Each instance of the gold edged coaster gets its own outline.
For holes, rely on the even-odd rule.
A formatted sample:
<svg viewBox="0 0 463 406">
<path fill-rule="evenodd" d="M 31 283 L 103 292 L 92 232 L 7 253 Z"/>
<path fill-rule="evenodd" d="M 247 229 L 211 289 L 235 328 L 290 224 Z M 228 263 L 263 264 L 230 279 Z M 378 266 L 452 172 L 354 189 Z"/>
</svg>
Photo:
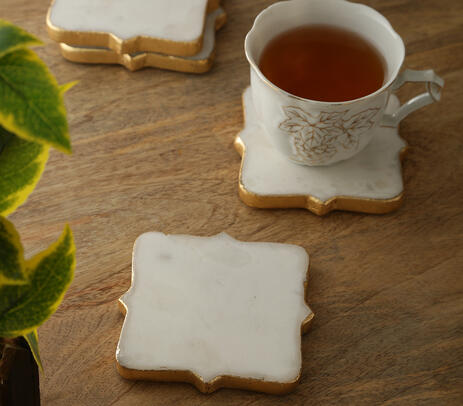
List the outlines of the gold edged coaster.
<svg viewBox="0 0 463 406">
<path fill-rule="evenodd" d="M 399 136 L 398 127 L 378 127 L 372 140 L 364 150 L 348 160 L 324 167 L 310 167 L 296 164 L 291 162 L 277 151 L 258 123 L 252 100 L 251 89 L 248 87 L 243 94 L 243 106 L 245 121 L 244 129 L 236 136 L 234 146 L 242 158 L 239 175 L 239 194 L 244 203 L 252 207 L 261 208 L 305 208 L 318 215 L 323 215 L 333 210 L 342 210 L 378 214 L 393 211 L 401 205 L 403 198 L 403 184 L 401 162 L 407 150 L 406 142 Z M 388 113 L 396 110 L 400 103 L 396 96 L 391 96 L 385 112 Z"/>
<path fill-rule="evenodd" d="M 307 303 L 309 257 L 302 247 L 289 244 L 238 241 L 224 233 L 209 237 L 200 237 L 184 235 L 166 235 L 157 231 L 140 235 L 134 244 L 131 287 L 118 303 L 125 318 L 116 353 L 116 364 L 119 373 L 126 379 L 190 383 L 203 393 L 210 393 L 222 387 L 236 388 L 276 394 L 284 394 L 294 389 L 300 381 L 302 364 L 301 335 L 308 330 L 314 316 Z"/>
<path fill-rule="evenodd" d="M 147 52 L 132 54 L 119 54 L 112 50 L 105 48 L 77 47 L 62 43 L 60 45 L 61 54 L 66 59 L 72 62 L 94 64 L 119 64 L 132 71 L 135 71 L 147 67 L 152 67 L 190 73 L 203 73 L 208 71 L 212 66 L 215 56 L 215 32 L 221 28 L 226 22 L 226 14 L 223 9 L 217 8 L 207 16 L 203 43 L 201 51 L 197 54 L 189 57 L 184 57 L 161 54 L 162 53 Z"/>
<path fill-rule="evenodd" d="M 131 54 L 139 52 L 155 52 L 169 55 L 190 56 L 197 54 L 202 48 L 205 21 L 207 13 L 215 10 L 219 6 L 220 0 L 116 0 L 109 2 L 89 0 L 53 0 L 47 14 L 47 28 L 50 38 L 58 42 L 67 44 L 71 46 L 98 47 L 110 49 L 120 54 Z"/>
</svg>

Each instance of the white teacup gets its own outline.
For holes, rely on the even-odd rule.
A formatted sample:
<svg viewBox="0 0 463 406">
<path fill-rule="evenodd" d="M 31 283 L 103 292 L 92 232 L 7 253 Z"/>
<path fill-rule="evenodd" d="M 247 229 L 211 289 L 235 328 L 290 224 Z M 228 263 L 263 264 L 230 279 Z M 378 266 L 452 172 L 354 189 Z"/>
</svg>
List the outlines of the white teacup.
<svg viewBox="0 0 463 406">
<path fill-rule="evenodd" d="M 404 42 L 384 17 L 372 8 L 343 0 L 291 0 L 276 3 L 262 11 L 256 18 L 253 26 L 245 40 L 245 52 L 251 67 L 251 84 L 253 100 L 260 123 L 272 140 L 277 149 L 294 162 L 311 166 L 331 164 L 351 157 L 361 151 L 370 141 L 374 133 L 373 129 L 380 125 L 395 126 L 410 113 L 424 106 L 440 99 L 440 91 L 444 81 L 431 70 L 420 71 L 406 70 L 399 74 L 405 55 Z M 383 56 L 386 64 L 386 74 L 383 86 L 373 93 L 357 99 L 343 102 L 323 102 L 306 99 L 293 95 L 279 88 L 267 79 L 259 69 L 260 56 L 267 43 L 278 34 L 299 26 L 312 24 L 332 25 L 352 31 L 369 40 Z M 383 113 L 391 93 L 406 82 L 426 82 L 426 92 L 413 98 L 403 105 L 392 115 Z"/>
</svg>

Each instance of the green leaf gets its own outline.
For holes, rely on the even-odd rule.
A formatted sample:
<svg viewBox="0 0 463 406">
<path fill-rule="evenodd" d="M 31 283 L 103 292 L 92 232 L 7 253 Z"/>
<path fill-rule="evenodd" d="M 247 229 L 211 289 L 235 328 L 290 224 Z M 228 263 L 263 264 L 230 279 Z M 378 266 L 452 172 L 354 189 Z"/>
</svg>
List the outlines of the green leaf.
<svg viewBox="0 0 463 406">
<path fill-rule="evenodd" d="M 9 131 L 26 140 L 35 142 L 54 147 L 66 153 L 71 153 L 71 147 L 62 92 L 55 79 L 46 66 L 35 53 L 28 49 L 19 49 L 4 55 L 0 59 L 0 124 Z"/>
<path fill-rule="evenodd" d="M 75 249 L 71 229 L 67 225 L 60 238 L 47 249 L 26 262 L 26 275 L 30 281 L 27 285 L 11 286 L 3 286 L 0 291 L 0 337 L 14 337 L 27 335 L 48 319 L 57 309 L 63 298 L 64 294 L 72 280 L 75 266 Z"/>
<path fill-rule="evenodd" d="M 38 336 L 37 331 L 36 329 L 31 332 L 25 335 L 24 337 L 28 344 L 30 348 L 34 358 L 41 371 L 43 371 L 43 366 L 40 357 L 39 349 L 38 344 Z"/>
<path fill-rule="evenodd" d="M 23 248 L 18 234 L 12 223 L 3 217 L 0 216 L 0 286 L 10 284 L 14 285 L 27 283 L 24 272 L 25 264 L 23 254 Z"/>
<path fill-rule="evenodd" d="M 0 57 L 8 53 L 18 49 L 36 45 L 43 45 L 41 41 L 32 35 L 28 33 L 22 29 L 0 18 Z"/>
<path fill-rule="evenodd" d="M 27 141 L 17 137 L 0 126 L 0 215 L 6 216 L 10 214 L 20 205 L 25 202 L 29 194 L 32 192 L 40 178 L 48 158 L 49 147 L 41 144 Z"/>
</svg>

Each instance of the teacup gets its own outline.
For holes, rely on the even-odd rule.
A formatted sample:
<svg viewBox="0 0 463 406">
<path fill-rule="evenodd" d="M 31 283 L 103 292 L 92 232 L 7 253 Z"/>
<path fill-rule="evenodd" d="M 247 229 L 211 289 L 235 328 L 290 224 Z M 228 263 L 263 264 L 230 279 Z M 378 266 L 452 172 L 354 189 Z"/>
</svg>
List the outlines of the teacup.
<svg viewBox="0 0 463 406">
<path fill-rule="evenodd" d="M 399 74 L 405 54 L 403 41 L 390 24 L 380 13 L 367 6 L 342 0 L 290 0 L 276 3 L 262 11 L 256 18 L 252 28 L 245 38 L 245 53 L 251 67 L 251 85 L 253 101 L 260 123 L 278 150 L 291 160 L 297 163 L 311 166 L 328 165 L 350 158 L 361 151 L 371 140 L 377 126 L 397 126 L 400 121 L 413 111 L 440 99 L 440 91 L 444 81 L 431 70 L 417 71 L 408 69 Z M 386 72 L 383 87 L 368 95 L 354 100 L 342 102 L 324 102 L 306 99 L 291 94 L 279 88 L 267 79 L 259 69 L 259 61 L 262 51 L 270 40 L 281 33 L 300 26 L 316 24 L 330 25 L 352 31 L 369 40 L 382 55 L 386 66 Z M 385 114 L 384 111 L 392 92 L 406 82 L 425 82 L 427 91 L 411 99 L 392 114 Z"/>
</svg>

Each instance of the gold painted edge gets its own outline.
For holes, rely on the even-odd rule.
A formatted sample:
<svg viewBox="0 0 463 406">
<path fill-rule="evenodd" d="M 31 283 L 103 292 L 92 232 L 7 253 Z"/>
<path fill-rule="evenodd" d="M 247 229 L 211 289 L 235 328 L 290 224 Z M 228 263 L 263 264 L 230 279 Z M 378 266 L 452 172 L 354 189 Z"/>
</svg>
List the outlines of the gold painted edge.
<svg viewBox="0 0 463 406">
<path fill-rule="evenodd" d="M 60 43 L 65 43 L 69 45 L 93 47 L 105 47 L 113 50 L 120 54 L 131 54 L 139 52 L 155 52 L 179 56 L 192 56 L 198 53 L 202 48 L 206 15 L 210 12 L 216 9 L 220 4 L 220 0 L 209 0 L 206 7 L 205 14 L 203 18 L 203 33 L 195 40 L 188 42 L 179 42 L 171 40 L 153 37 L 139 36 L 134 37 L 124 40 L 109 32 L 89 31 L 78 31 L 66 30 L 56 26 L 52 23 L 50 17 L 52 8 L 55 0 L 53 0 L 47 12 L 46 23 L 48 33 L 50 38 Z"/>
<path fill-rule="evenodd" d="M 372 214 L 384 214 L 398 209 L 401 205 L 403 201 L 403 192 L 392 198 L 386 199 L 359 198 L 347 196 L 335 196 L 325 201 L 323 201 L 311 195 L 261 195 L 248 191 L 245 187 L 242 181 L 242 171 L 246 153 L 246 147 L 238 134 L 234 141 L 234 147 L 241 157 L 241 161 L 239 173 L 239 195 L 241 199 L 246 205 L 256 208 L 270 208 L 274 209 L 285 208 L 304 208 L 320 216 L 324 215 L 334 210 L 338 210 L 367 213 Z M 405 156 L 409 149 L 407 144 L 399 151 L 399 157 L 401 165 L 401 173 L 403 185 L 404 183 L 402 166 Z M 242 100 L 244 123 L 243 131 L 245 129 L 246 123 L 246 113 L 244 103 L 244 93 L 243 91 Z"/>
<path fill-rule="evenodd" d="M 147 67 L 152 67 L 188 73 L 204 73 L 210 70 L 214 61 L 216 52 L 215 47 L 207 59 L 196 60 L 186 59 L 182 57 L 178 56 L 167 55 L 159 53 L 141 53 L 134 56 L 127 54 L 120 54 L 112 50 L 104 49 L 89 49 L 77 48 L 64 43 L 60 43 L 60 48 L 62 56 L 66 59 L 72 62 L 92 64 L 119 64 L 131 71 L 135 71 Z M 223 27 L 227 20 L 227 16 L 225 11 L 216 17 L 215 26 L 216 31 Z"/>
<path fill-rule="evenodd" d="M 205 382 L 199 375 L 190 370 L 140 370 L 127 368 L 119 364 L 116 357 L 116 369 L 122 377 L 131 380 L 146 380 L 160 382 L 173 382 L 188 383 L 194 386 L 201 392 L 207 394 L 214 392 L 219 389 L 224 388 L 240 389 L 277 395 L 284 395 L 294 390 L 300 382 L 302 374 L 302 336 L 308 332 L 311 326 L 315 315 L 308 303 L 308 288 L 311 262 L 309 256 L 309 263 L 305 280 L 303 284 L 304 288 L 303 298 L 305 304 L 310 312 L 302 322 L 300 327 L 301 339 L 300 349 L 301 357 L 301 367 L 298 375 L 293 381 L 287 382 L 266 381 L 262 379 L 249 378 L 227 375 L 223 375 L 217 376 L 209 382 Z M 118 299 L 118 306 L 121 313 L 126 317 L 128 312 L 128 306 L 124 303 L 123 296 Z M 126 293 L 132 288 L 133 280 L 133 268 L 132 273 L 131 284 Z M 135 244 L 132 255 L 134 255 Z"/>
</svg>

